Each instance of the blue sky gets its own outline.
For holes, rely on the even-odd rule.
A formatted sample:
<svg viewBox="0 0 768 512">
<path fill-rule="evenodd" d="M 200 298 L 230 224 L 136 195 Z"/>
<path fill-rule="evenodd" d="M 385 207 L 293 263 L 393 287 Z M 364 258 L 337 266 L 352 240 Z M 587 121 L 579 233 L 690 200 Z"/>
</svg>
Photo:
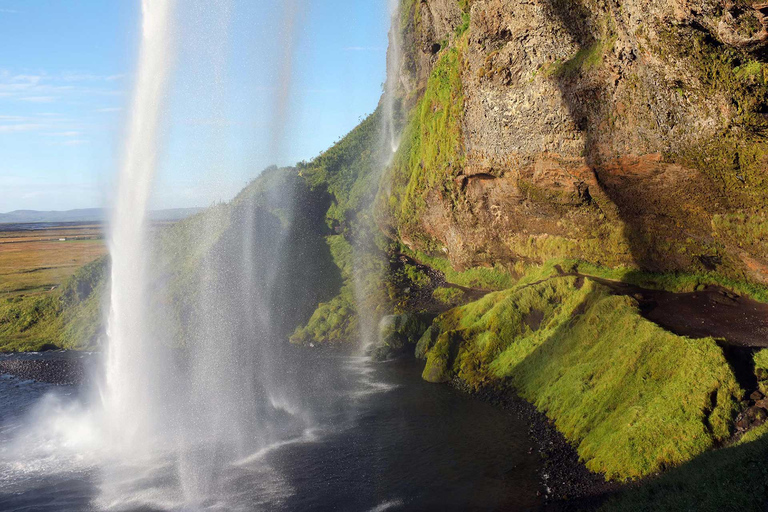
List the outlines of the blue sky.
<svg viewBox="0 0 768 512">
<path fill-rule="evenodd" d="M 228 200 L 262 169 L 273 162 L 282 165 L 312 158 L 351 129 L 377 105 L 384 79 L 388 21 L 386 0 L 298 0 L 299 9 L 290 32 L 281 0 L 179 0 L 178 43 L 174 77 L 166 110 L 163 141 L 153 208 L 205 206 L 219 200 Z M 0 0 L 0 212 L 22 209 L 53 210 L 107 206 L 119 163 L 121 138 L 130 92 L 140 24 L 140 0 Z M 291 82 L 281 84 L 287 54 L 292 55 Z M 277 116 L 275 110 L 284 94 L 286 110 Z"/>
</svg>

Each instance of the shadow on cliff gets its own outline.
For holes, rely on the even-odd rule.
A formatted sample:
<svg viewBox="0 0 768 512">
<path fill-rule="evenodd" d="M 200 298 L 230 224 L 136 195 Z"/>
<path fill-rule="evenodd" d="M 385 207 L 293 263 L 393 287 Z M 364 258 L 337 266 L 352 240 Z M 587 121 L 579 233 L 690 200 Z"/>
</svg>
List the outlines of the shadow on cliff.
<svg viewBox="0 0 768 512">
<path fill-rule="evenodd" d="M 606 69 L 600 62 L 611 54 L 616 36 L 613 28 L 599 27 L 600 15 L 591 11 L 579 2 L 564 0 L 544 0 L 550 14 L 576 43 L 578 50 L 569 60 L 559 64 L 551 79 L 556 83 L 573 122 L 584 138 L 583 158 L 593 173 L 598 190 L 589 191 L 587 196 L 609 219 L 620 222 L 633 260 L 642 270 L 658 272 L 690 268 L 691 262 L 712 271 L 720 262 L 702 255 L 682 254 L 677 250 L 689 230 L 708 234 L 707 220 L 690 215 L 693 209 L 705 207 L 711 201 L 717 201 L 712 192 L 687 183 L 688 175 L 681 171 L 672 170 L 653 155 L 623 158 L 615 153 L 610 118 L 619 114 L 614 109 L 615 86 L 621 78 L 621 70 L 613 77 L 606 75 L 617 71 Z M 634 49 L 622 50 L 618 59 L 628 66 L 638 58 Z M 622 22 L 614 4 L 606 3 L 604 7 L 615 25 Z M 648 104 L 648 116 L 656 115 Z"/>
</svg>

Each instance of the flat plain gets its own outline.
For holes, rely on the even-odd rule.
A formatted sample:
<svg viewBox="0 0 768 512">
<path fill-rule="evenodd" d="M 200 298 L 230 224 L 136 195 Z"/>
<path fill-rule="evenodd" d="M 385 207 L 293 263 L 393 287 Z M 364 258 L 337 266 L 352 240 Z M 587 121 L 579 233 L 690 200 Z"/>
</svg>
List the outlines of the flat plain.
<svg viewBox="0 0 768 512">
<path fill-rule="evenodd" d="M 9 298 L 21 295 L 27 296 L 44 294 L 54 290 L 61 285 L 79 268 L 105 254 L 107 250 L 104 241 L 103 226 L 92 223 L 71 223 L 47 224 L 0 224 L 0 297 Z"/>
</svg>

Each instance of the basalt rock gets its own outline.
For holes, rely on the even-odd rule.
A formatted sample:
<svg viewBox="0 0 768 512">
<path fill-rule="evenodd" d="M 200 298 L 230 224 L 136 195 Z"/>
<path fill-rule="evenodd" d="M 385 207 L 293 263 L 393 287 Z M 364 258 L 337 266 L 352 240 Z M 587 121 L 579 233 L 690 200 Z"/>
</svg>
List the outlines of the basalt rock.
<svg viewBox="0 0 768 512">
<path fill-rule="evenodd" d="M 768 126 L 768 67 L 764 64 L 768 37 L 765 5 L 707 0 L 643 1 L 563 0 L 423 0 L 404 2 L 403 28 L 405 56 L 399 79 L 406 105 L 417 106 L 446 52 L 456 51 L 463 110 L 455 128 L 460 135 L 450 161 L 442 162 L 440 170 L 423 160 L 406 172 L 411 194 L 418 189 L 414 221 L 406 224 L 395 214 L 383 217 L 388 231 L 411 248 L 447 256 L 456 268 L 521 261 L 543 261 L 555 257 L 577 258 L 608 266 L 626 266 L 653 271 L 711 271 L 763 283 L 768 282 L 768 235 L 763 204 L 768 204 L 768 145 L 761 135 Z M 402 204 L 396 186 L 381 188 L 390 205 Z M 430 140 L 429 127 L 421 126 L 421 145 Z M 436 116 L 446 107 L 429 99 Z M 466 31 L 460 24 L 469 17 Z"/>
</svg>

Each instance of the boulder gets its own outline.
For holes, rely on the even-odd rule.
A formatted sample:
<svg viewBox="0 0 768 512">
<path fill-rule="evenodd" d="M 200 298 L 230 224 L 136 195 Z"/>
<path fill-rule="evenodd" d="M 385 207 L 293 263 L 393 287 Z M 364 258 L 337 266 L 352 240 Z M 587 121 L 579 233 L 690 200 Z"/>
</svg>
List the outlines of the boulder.
<svg viewBox="0 0 768 512">
<path fill-rule="evenodd" d="M 406 347 L 416 345 L 424 333 L 430 325 L 434 315 L 430 315 L 407 313 L 398 315 L 388 315 L 383 317 L 379 323 L 378 334 L 378 342 L 373 352 L 374 358 L 380 360 L 392 357 L 403 351 Z"/>
</svg>

